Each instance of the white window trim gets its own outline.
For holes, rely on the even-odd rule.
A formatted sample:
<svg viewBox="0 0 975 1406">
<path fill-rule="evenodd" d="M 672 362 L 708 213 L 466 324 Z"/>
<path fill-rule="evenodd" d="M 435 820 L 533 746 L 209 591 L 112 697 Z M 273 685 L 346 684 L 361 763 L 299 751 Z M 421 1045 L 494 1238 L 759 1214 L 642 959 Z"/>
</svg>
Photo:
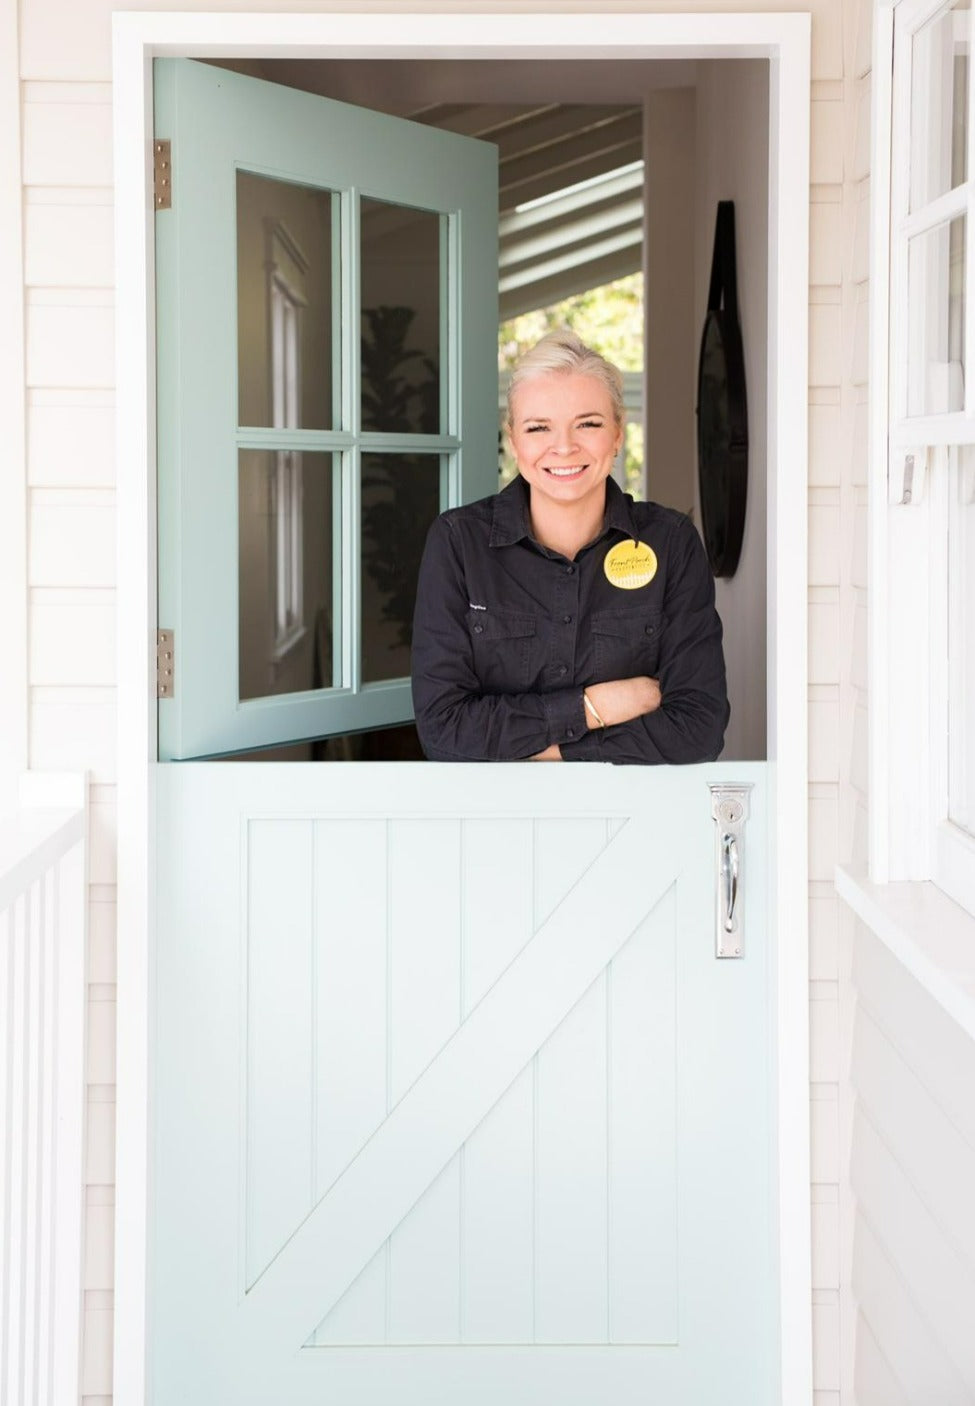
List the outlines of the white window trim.
<svg viewBox="0 0 975 1406">
<path fill-rule="evenodd" d="M 769 861 L 769 920 L 774 932 L 775 1078 L 770 1178 L 774 1189 L 779 1345 L 777 1395 L 784 1402 L 812 1400 L 809 1120 L 808 934 L 807 601 L 808 227 L 811 21 L 809 13 L 562 13 L 554 41 L 551 14 L 388 13 L 378 31 L 373 15 L 351 13 L 116 12 L 112 16 L 116 260 L 116 414 L 119 461 L 131 465 L 118 490 L 118 920 L 127 940 L 119 950 L 114 1393 L 121 1406 L 145 1403 L 151 897 L 153 884 L 152 787 L 157 744 L 153 660 L 156 566 L 154 500 L 155 443 L 152 207 L 148 197 L 152 122 L 151 59 L 160 55 L 361 58 L 477 57 L 503 60 L 765 58 L 770 61 L 769 170 L 769 338 L 775 352 L 769 368 L 769 581 L 767 613 L 770 647 L 768 676 L 770 803 L 775 812 Z"/>
<path fill-rule="evenodd" d="M 22 89 L 19 58 L 19 6 L 6 6 L 0 14 L 0 192 L 0 358 L 5 373 L 0 378 L 0 420 L 3 424 L 6 471 L 0 475 L 0 655 L 0 680 L 0 814 L 17 810 L 18 781 L 28 764 L 28 681 L 29 677 L 28 606 L 27 420 L 25 328 L 26 315 L 22 179 Z"/>
<path fill-rule="evenodd" d="M 947 820 L 947 763 L 944 748 L 948 687 L 945 584 L 935 537 L 945 513 L 944 456 L 930 446 L 963 440 L 975 442 L 972 345 L 975 338 L 975 265 L 969 260 L 970 278 L 966 289 L 967 413 L 891 419 L 907 402 L 902 367 L 892 377 L 891 345 L 906 346 L 906 262 L 892 241 L 892 221 L 906 200 L 909 141 L 899 165 L 895 159 L 894 80 L 910 81 L 908 46 L 894 54 L 894 8 L 914 31 L 941 7 L 944 0 L 879 0 L 874 23 L 871 177 L 871 287 L 890 294 L 871 298 L 869 468 L 869 875 L 872 882 L 934 881 L 975 916 L 975 842 Z M 932 226 L 936 219 L 968 209 L 967 250 L 975 248 L 971 194 L 952 192 L 902 222 L 901 233 Z M 912 454 L 915 466 L 910 503 L 903 502 L 907 456 Z M 969 162 L 975 158 L 972 136 L 975 111 L 969 110 Z"/>
</svg>

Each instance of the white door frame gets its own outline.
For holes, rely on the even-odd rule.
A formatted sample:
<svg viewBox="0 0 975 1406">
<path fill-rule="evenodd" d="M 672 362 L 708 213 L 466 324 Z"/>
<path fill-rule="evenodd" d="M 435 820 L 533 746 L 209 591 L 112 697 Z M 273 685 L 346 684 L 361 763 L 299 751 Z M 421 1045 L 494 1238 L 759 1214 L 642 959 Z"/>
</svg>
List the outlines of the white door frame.
<svg viewBox="0 0 975 1406">
<path fill-rule="evenodd" d="M 812 1401 L 811 1337 L 807 889 L 806 505 L 810 24 L 809 14 L 533 14 L 383 13 L 381 27 L 375 14 L 166 13 L 113 15 L 115 197 L 118 576 L 118 1034 L 114 1396 L 117 1406 L 145 1406 L 151 919 L 153 886 L 152 766 L 156 756 L 155 653 L 156 604 L 153 217 L 151 193 L 152 61 L 155 56 L 352 58 L 613 59 L 766 58 L 770 59 L 768 359 L 768 702 L 770 794 L 774 820 L 769 901 L 777 1007 L 771 1183 L 776 1189 L 781 1402 Z"/>
</svg>

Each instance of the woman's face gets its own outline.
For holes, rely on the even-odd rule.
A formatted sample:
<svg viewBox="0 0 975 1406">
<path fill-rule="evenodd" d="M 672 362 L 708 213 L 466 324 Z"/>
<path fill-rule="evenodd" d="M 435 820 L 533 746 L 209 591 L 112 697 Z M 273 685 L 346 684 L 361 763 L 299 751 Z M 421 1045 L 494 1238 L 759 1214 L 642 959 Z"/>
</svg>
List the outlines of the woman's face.
<svg viewBox="0 0 975 1406">
<path fill-rule="evenodd" d="M 555 504 L 578 504 L 596 493 L 602 502 L 605 483 L 622 442 L 623 428 L 616 424 L 610 393 L 601 380 L 589 375 L 555 372 L 530 377 L 517 387 L 512 398 L 512 423 L 508 438 L 520 472 L 534 494 L 540 494 Z"/>
</svg>

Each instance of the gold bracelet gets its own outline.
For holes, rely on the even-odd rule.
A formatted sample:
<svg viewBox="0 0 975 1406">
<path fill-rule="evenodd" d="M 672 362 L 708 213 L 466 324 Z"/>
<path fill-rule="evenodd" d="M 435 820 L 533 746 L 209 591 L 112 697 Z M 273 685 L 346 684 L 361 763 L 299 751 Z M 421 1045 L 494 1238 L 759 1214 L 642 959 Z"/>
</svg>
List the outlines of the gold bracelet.
<svg viewBox="0 0 975 1406">
<path fill-rule="evenodd" d="M 600 716 L 585 690 L 584 689 L 583 696 L 584 704 L 589 713 L 595 718 L 598 727 L 605 728 L 606 724 Z"/>
</svg>

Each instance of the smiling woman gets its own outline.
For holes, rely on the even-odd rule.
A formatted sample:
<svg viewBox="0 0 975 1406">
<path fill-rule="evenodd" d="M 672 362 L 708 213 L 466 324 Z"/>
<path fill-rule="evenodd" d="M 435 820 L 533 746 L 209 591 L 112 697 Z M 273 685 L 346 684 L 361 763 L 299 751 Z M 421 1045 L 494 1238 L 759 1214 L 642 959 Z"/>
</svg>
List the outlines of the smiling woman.
<svg viewBox="0 0 975 1406">
<path fill-rule="evenodd" d="M 413 689 L 417 727 L 427 757 L 434 760 L 600 760 L 624 763 L 700 762 L 718 757 L 728 716 L 724 663 L 712 578 L 699 537 L 687 517 L 653 503 L 635 503 L 609 476 L 624 433 L 621 372 L 570 332 L 549 333 L 522 359 L 511 380 L 507 432 L 520 475 L 498 495 L 440 515 L 430 532 L 420 574 L 413 634 Z"/>
</svg>

